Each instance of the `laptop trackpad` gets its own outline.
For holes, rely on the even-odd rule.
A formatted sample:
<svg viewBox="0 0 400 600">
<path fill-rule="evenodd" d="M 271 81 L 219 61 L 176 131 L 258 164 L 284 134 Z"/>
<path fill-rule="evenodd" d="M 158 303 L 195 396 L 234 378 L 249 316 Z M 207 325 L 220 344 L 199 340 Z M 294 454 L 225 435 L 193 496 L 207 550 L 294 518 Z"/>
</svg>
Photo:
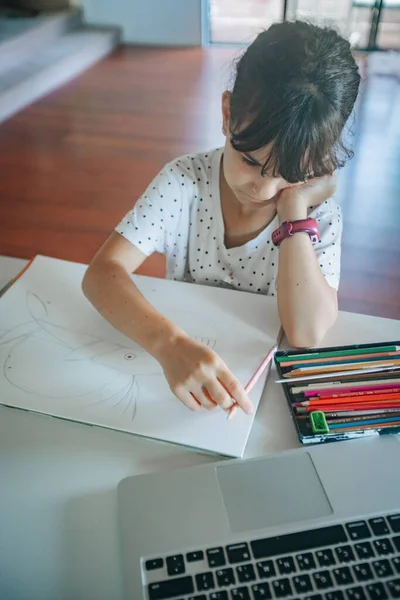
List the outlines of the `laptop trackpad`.
<svg viewBox="0 0 400 600">
<path fill-rule="evenodd" d="M 305 453 L 297 453 L 292 455 L 253 460 L 217 468 L 217 475 L 231 530 L 237 532 L 281 525 L 330 515 L 333 511 L 309 454 Z"/>
</svg>

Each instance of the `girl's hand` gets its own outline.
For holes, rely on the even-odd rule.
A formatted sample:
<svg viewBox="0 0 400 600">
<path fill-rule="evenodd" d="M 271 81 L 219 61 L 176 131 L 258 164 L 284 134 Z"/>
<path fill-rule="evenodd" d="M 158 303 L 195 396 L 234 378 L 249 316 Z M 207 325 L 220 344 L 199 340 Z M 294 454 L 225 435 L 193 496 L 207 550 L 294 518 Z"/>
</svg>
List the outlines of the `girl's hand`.
<svg viewBox="0 0 400 600">
<path fill-rule="evenodd" d="M 290 187 L 283 190 L 277 202 L 277 212 L 281 221 L 300 219 L 306 218 L 308 213 L 308 209 L 318 205 L 325 201 L 333 195 L 336 189 L 336 178 L 334 174 L 312 179 L 303 184 Z"/>
<path fill-rule="evenodd" d="M 218 406 L 227 411 L 236 402 L 246 414 L 252 414 L 253 406 L 242 386 L 219 356 L 209 348 L 186 335 L 182 335 L 158 357 L 171 390 L 180 401 L 191 410 L 196 411 L 203 407 L 209 410 L 214 409 Z"/>
</svg>

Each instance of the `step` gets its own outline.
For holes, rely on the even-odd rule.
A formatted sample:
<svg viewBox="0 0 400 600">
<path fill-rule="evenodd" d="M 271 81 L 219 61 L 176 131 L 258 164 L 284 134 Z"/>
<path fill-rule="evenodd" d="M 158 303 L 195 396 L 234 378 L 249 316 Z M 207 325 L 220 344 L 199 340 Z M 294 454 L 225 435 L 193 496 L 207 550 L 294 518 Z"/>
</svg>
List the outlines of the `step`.
<svg viewBox="0 0 400 600">
<path fill-rule="evenodd" d="M 0 74 L 0 122 L 4 120 L 24 107 L 68 81 L 108 54 L 118 45 L 120 37 L 120 30 L 116 28 L 81 27 L 56 39 L 42 48 L 23 63 Z"/>
<path fill-rule="evenodd" d="M 0 74 L 5 71 L 19 64 L 34 53 L 38 51 L 44 46 L 65 33 L 81 25 L 82 23 L 82 12 L 80 8 L 75 7 L 65 11 L 61 11 L 54 13 L 43 13 L 38 17 L 14 19 L 10 19 L 0 18 Z"/>
</svg>

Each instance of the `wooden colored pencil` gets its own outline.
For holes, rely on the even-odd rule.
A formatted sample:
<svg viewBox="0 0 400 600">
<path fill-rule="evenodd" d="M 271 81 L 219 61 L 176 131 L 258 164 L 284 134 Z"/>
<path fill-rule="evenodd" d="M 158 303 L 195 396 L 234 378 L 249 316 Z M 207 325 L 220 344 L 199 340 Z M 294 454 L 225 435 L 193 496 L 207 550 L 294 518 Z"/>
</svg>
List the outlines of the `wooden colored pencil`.
<svg viewBox="0 0 400 600">
<path fill-rule="evenodd" d="M 331 412 L 327 412 L 323 410 L 326 418 L 340 418 L 350 416 L 358 415 L 362 416 L 367 415 L 380 415 L 393 414 L 400 413 L 400 408 L 392 408 L 390 409 L 386 409 L 358 410 L 348 410 Z M 309 419 L 309 411 L 304 408 L 295 408 L 296 418 L 304 419 Z"/>
<path fill-rule="evenodd" d="M 304 397 L 309 399 L 316 398 L 338 398 L 348 396 L 378 395 L 385 393 L 400 393 L 400 379 L 398 384 L 390 384 L 387 386 L 373 386 L 371 389 L 368 385 L 362 388 L 356 387 L 344 388 L 338 393 L 332 391 L 332 389 L 327 391 L 323 390 L 318 390 L 311 392 L 304 393 Z"/>
<path fill-rule="evenodd" d="M 392 428 L 400 426 L 400 420 L 390 423 L 372 424 L 366 424 L 349 427 L 343 427 L 339 425 L 336 428 L 335 426 L 329 431 L 338 432 L 354 432 L 355 430 L 380 429 L 384 428 L 393 427 Z"/>
<path fill-rule="evenodd" d="M 379 413 L 375 414 L 375 416 L 367 415 L 363 416 L 358 414 L 356 416 L 336 418 L 326 418 L 329 427 L 335 424 L 352 423 L 357 422 L 375 421 L 379 420 L 383 422 L 395 421 L 400 420 L 400 412 L 398 411 L 389 415 L 383 415 Z"/>
<path fill-rule="evenodd" d="M 277 361 L 280 363 L 284 363 L 288 361 L 297 360 L 307 358 L 325 358 L 356 355 L 360 353 L 368 354 L 378 352 L 395 352 L 400 351 L 400 346 L 393 344 L 392 345 L 357 348 L 343 349 L 324 351 L 323 349 L 316 352 L 311 352 L 303 354 L 297 354 L 299 355 L 291 354 L 277 357 Z"/>
<path fill-rule="evenodd" d="M 327 373 L 314 375 L 310 374 L 306 376 L 291 377 L 296 382 L 303 381 L 316 380 L 331 379 L 334 377 L 340 377 L 342 381 L 350 381 L 349 376 L 355 376 L 362 375 L 367 378 L 368 374 L 376 374 L 380 373 L 382 374 L 386 372 L 395 373 L 400 370 L 400 365 L 399 367 L 377 367 L 370 369 L 364 369 L 345 372 Z M 276 383 L 288 383 L 290 378 L 284 378 L 286 379 L 275 380 Z"/>
<path fill-rule="evenodd" d="M 378 352 L 375 354 L 357 354 L 347 358 L 349 362 L 354 360 L 363 359 L 368 359 L 383 358 L 394 357 L 392 358 L 400 357 L 400 350 L 395 352 Z M 313 364 L 323 364 L 333 362 L 338 362 L 343 361 L 343 357 L 324 358 L 304 359 L 304 364 L 310 363 Z M 303 361 L 297 360 L 298 361 L 293 360 L 291 361 L 286 361 L 281 365 L 285 368 L 291 366 L 298 365 L 303 363 Z"/>
<path fill-rule="evenodd" d="M 365 396 L 349 397 L 349 396 L 338 398 L 323 398 L 312 400 L 307 400 L 293 403 L 294 406 L 322 406 L 332 404 L 356 404 L 372 402 L 374 403 L 379 402 L 400 402 L 400 394 L 380 394 L 382 395 L 370 396 Z"/>
<path fill-rule="evenodd" d="M 332 373 L 356 370 L 369 369 L 379 367 L 390 367 L 400 365 L 400 360 L 394 360 L 390 361 L 364 362 L 353 363 L 349 364 L 339 363 L 335 365 L 329 366 L 301 367 L 292 369 L 289 373 L 284 375 L 288 377 L 295 377 L 305 375 L 324 373 Z"/>
<path fill-rule="evenodd" d="M 314 396 L 307 396 L 307 399 L 311 401 L 321 399 L 331 399 L 352 398 L 373 396 L 374 398 L 378 396 L 385 395 L 389 395 L 400 394 L 400 387 L 390 389 L 386 389 L 368 390 L 362 391 L 350 392 L 339 394 L 327 394 L 321 393 Z"/>
<path fill-rule="evenodd" d="M 374 402 L 359 404 L 339 404 L 323 405 L 320 407 L 317 405 L 312 405 L 304 407 L 295 407 L 296 409 L 301 408 L 305 409 L 310 412 L 317 410 L 321 410 L 324 412 L 333 412 L 341 410 L 360 410 L 383 409 L 389 406 L 392 408 L 400 408 L 400 401 L 398 402 L 389 402 L 372 403 Z"/>
<path fill-rule="evenodd" d="M 250 379 L 245 387 L 245 391 L 248 395 L 252 389 L 272 361 L 278 349 L 278 345 L 276 344 L 271 348 Z M 232 419 L 236 413 L 239 408 L 239 404 L 235 403 L 230 408 L 228 412 L 228 420 Z"/>
<path fill-rule="evenodd" d="M 398 377 L 377 379 L 375 380 L 367 379 L 363 381 L 356 380 L 353 384 L 348 381 L 343 382 L 337 381 L 331 381 L 327 383 L 320 382 L 316 383 L 311 383 L 304 386 L 293 387 L 291 389 L 293 393 L 303 393 L 306 395 L 313 392 L 328 392 L 330 391 L 335 392 L 339 390 L 342 392 L 346 390 L 352 391 L 365 389 L 366 388 L 371 389 L 386 388 L 400 386 L 400 373 Z"/>
</svg>

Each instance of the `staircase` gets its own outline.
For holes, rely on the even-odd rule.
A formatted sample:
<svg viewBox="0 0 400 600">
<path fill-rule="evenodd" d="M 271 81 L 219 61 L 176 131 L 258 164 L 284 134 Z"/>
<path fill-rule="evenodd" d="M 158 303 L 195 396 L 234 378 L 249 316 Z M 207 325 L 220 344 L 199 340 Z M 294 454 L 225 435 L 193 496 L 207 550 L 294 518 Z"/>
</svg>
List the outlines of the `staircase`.
<svg viewBox="0 0 400 600">
<path fill-rule="evenodd" d="M 109 53 L 117 46 L 120 40 L 120 32 L 118 28 L 88 26 L 83 22 L 81 9 L 73 8 L 59 13 L 43 14 L 34 18 L 13 19 L 0 17 L 0 123 L 40 97 L 48 93 L 77 75 Z"/>
</svg>

